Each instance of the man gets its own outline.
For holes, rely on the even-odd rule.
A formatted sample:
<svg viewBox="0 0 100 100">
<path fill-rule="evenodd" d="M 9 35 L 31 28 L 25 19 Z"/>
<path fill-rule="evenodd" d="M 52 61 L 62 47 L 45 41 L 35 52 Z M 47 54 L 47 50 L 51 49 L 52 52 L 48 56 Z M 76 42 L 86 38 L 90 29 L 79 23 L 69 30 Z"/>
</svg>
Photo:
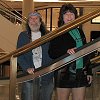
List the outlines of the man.
<svg viewBox="0 0 100 100">
<path fill-rule="evenodd" d="M 51 73 L 46 75 L 45 75 L 41 77 L 35 79 L 27 82 L 24 82 L 22 85 L 22 100 L 51 100 L 52 95 L 53 91 L 53 86 L 54 88 L 53 81 L 53 73 Z M 21 65 L 21 69 L 22 68 L 24 73 L 33 74 L 34 74 L 35 69 L 36 69 L 42 66 L 46 66 L 51 60 L 48 55 L 48 49 L 49 43 L 47 43 L 43 44 L 43 45 L 33 49 L 34 50 L 31 50 L 23 54 L 18 57 L 18 63 L 20 67 Z M 26 27 L 26 31 L 20 33 L 19 37 L 18 38 L 17 44 L 17 48 L 19 48 L 39 38 L 47 33 L 47 31 L 42 20 L 41 15 L 37 12 L 33 12 L 29 14 Z"/>
</svg>

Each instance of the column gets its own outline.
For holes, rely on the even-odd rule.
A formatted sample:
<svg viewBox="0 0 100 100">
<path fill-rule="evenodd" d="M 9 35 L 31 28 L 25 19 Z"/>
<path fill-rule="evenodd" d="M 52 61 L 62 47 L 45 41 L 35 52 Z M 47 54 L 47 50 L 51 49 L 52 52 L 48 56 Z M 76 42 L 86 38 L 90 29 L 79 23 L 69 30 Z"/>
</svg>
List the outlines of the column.
<svg viewBox="0 0 100 100">
<path fill-rule="evenodd" d="M 34 0 L 23 0 L 22 3 L 22 16 L 26 17 L 27 19 L 28 14 L 33 11 L 34 11 Z M 25 26 L 23 25 L 25 25 L 23 22 L 22 28 L 23 26 L 23 30 Z"/>
<path fill-rule="evenodd" d="M 22 15 L 26 17 L 28 16 L 26 15 L 30 14 L 28 13 L 34 11 L 34 4 L 33 0 L 23 0 L 22 7 Z"/>
</svg>

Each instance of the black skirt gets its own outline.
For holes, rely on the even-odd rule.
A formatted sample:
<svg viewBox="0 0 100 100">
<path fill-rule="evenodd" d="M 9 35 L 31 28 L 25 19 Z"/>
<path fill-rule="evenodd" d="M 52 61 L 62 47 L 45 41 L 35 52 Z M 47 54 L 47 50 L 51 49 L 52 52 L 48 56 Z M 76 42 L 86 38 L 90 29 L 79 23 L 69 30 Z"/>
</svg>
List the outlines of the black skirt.
<svg viewBox="0 0 100 100">
<path fill-rule="evenodd" d="M 79 69 L 76 70 L 76 72 L 73 72 L 69 71 L 68 65 L 67 67 L 65 67 L 61 69 L 56 72 L 55 73 L 55 86 L 59 88 L 73 88 L 84 87 L 89 86 L 87 79 L 87 75 L 85 70 Z"/>
</svg>

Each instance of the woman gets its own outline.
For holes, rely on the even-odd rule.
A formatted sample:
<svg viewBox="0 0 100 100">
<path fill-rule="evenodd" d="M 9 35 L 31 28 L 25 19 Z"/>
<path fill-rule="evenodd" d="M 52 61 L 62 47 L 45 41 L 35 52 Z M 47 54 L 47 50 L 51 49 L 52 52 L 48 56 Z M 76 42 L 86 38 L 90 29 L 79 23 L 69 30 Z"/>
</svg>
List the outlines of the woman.
<svg viewBox="0 0 100 100">
<path fill-rule="evenodd" d="M 92 82 L 92 70 L 90 66 L 90 61 L 88 57 L 89 56 L 85 56 L 85 57 L 80 58 L 77 60 L 65 66 L 62 69 L 58 70 L 58 73 L 56 73 L 56 84 L 57 90 L 58 100 L 69 100 L 70 93 L 72 93 L 72 100 L 85 100 L 85 92 L 86 86 Z M 52 40 L 50 44 L 49 50 L 49 54 L 51 58 L 55 59 L 67 53 L 70 54 L 74 54 L 76 49 L 86 44 L 86 38 L 82 30 L 78 28 L 74 28 L 68 32 L 66 32 L 62 35 Z M 70 22 L 70 21 L 74 20 L 78 17 L 77 15 L 77 11 L 75 7 L 71 4 L 63 4 L 60 10 L 58 23 L 58 27 L 59 27 Z M 58 78 L 59 76 L 59 80 Z"/>
</svg>

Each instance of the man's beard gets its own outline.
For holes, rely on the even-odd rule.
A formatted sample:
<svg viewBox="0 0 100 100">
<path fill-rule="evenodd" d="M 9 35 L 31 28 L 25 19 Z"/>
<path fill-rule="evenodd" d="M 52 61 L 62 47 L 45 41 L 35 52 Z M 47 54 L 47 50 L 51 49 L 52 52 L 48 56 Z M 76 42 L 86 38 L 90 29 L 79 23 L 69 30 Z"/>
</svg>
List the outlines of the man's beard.
<svg viewBox="0 0 100 100">
<path fill-rule="evenodd" d="M 30 28 L 32 32 L 36 32 L 39 31 L 40 27 L 40 23 L 37 23 L 33 24 L 29 24 Z"/>
</svg>

